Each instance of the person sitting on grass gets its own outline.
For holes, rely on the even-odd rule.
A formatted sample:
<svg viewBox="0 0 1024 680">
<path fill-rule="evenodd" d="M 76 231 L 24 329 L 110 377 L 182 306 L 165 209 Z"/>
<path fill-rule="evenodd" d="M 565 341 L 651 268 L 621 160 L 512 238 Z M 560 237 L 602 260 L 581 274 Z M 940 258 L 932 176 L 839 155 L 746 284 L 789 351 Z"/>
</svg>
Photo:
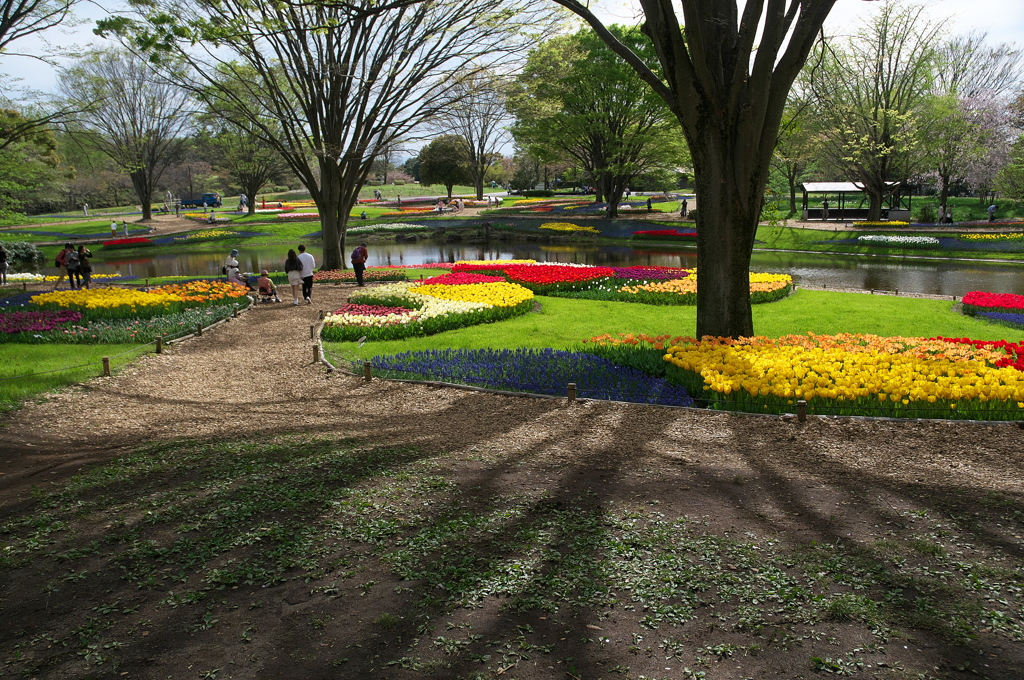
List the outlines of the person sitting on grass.
<svg viewBox="0 0 1024 680">
<path fill-rule="evenodd" d="M 273 296 L 273 302 L 281 302 L 277 292 L 276 286 L 269 276 L 268 270 L 263 269 L 260 276 L 256 282 L 259 294 L 264 301 L 269 302 L 269 297 Z"/>
</svg>

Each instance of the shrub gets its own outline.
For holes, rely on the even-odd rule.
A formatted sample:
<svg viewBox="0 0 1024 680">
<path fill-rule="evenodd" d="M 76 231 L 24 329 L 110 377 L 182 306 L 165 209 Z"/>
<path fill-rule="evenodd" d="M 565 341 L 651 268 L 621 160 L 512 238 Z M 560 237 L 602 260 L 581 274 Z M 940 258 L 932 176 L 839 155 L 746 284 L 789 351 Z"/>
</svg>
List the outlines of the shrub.
<svg viewBox="0 0 1024 680">
<path fill-rule="evenodd" d="M 931 204 L 922 205 L 918 213 L 918 220 L 923 223 L 936 223 L 936 213 L 934 208 Z"/>
<path fill-rule="evenodd" d="M 2 244 L 7 253 L 8 261 L 12 267 L 27 268 L 35 268 L 44 265 L 45 259 L 43 254 L 36 245 L 28 242 L 11 242 Z"/>
<path fill-rule="evenodd" d="M 522 195 L 526 197 L 553 197 L 555 194 L 555 192 L 551 190 L 539 190 L 534 189 L 530 190 L 522 191 Z"/>
</svg>

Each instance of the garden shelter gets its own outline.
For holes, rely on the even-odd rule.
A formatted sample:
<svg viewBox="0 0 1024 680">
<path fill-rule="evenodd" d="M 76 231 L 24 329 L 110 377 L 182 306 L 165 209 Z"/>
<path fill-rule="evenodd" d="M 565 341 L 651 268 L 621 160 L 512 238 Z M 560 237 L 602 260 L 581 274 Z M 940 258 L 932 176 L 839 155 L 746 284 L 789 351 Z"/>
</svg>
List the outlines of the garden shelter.
<svg viewBox="0 0 1024 680">
<path fill-rule="evenodd" d="M 823 220 L 823 202 L 827 200 L 829 204 L 828 220 L 841 220 L 867 219 L 869 198 L 864 189 L 863 184 L 858 182 L 808 182 L 802 184 L 803 194 L 802 220 Z M 911 212 L 911 200 L 909 196 L 903 196 L 900 191 L 900 182 L 888 182 L 886 186 L 891 189 L 883 199 L 882 212 L 883 219 L 909 221 Z"/>
</svg>

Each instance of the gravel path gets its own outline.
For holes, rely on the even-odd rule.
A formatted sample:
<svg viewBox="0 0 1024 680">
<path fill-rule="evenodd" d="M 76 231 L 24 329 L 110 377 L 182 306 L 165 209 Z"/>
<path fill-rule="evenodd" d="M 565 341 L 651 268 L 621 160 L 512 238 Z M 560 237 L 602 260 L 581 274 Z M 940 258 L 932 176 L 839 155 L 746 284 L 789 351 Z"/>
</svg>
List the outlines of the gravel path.
<svg viewBox="0 0 1024 680">
<path fill-rule="evenodd" d="M 1024 432 L 1013 424 L 925 423 L 812 418 L 802 425 L 792 420 L 586 401 L 567 406 L 563 400 L 518 398 L 376 380 L 368 384 L 358 377 L 330 373 L 313 360 L 309 330 L 321 311 L 342 305 L 352 286 L 319 286 L 314 291 L 314 305 L 260 304 L 238 318 L 161 353 L 146 355 L 114 377 L 97 378 L 27 405 L 0 423 L 0 509 L 37 484 L 64 478 L 82 466 L 109 459 L 141 441 L 244 436 L 298 432 L 418 447 L 429 454 L 444 451 L 471 456 L 476 449 L 518 454 L 522 460 L 580 461 L 612 455 L 635 461 L 633 474 L 646 476 L 693 465 L 731 475 L 750 473 L 770 460 L 773 468 L 809 476 L 855 474 L 889 482 L 955 487 L 964 494 L 987 489 L 1024 492 Z"/>
</svg>

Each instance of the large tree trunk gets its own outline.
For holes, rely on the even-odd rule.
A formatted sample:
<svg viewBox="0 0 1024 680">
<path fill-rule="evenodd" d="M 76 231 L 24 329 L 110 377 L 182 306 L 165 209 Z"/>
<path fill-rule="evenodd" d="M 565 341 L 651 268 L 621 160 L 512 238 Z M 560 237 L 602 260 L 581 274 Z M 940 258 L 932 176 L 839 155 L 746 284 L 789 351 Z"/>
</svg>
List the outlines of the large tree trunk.
<svg viewBox="0 0 1024 680">
<path fill-rule="evenodd" d="M 142 221 L 150 221 L 152 218 L 152 205 L 151 201 L 152 189 L 148 170 L 145 168 L 130 173 L 131 180 L 142 209 Z"/>
<path fill-rule="evenodd" d="M 697 336 L 741 337 L 754 335 L 750 298 L 749 277 L 750 262 L 763 202 L 763 182 L 757 166 L 744 166 L 738 163 L 734 147 L 742 142 L 729 134 L 728 126 L 724 125 L 715 143 L 709 143 L 712 152 L 694 154 L 694 186 L 700 205 L 696 218 L 698 246 Z"/>
<path fill-rule="evenodd" d="M 327 270 L 344 268 L 343 243 L 345 223 L 340 219 L 340 211 L 342 207 L 341 173 L 338 165 L 329 160 L 320 164 L 321 172 L 319 198 L 317 205 L 320 215 L 322 231 L 323 251 L 323 260 L 321 268 Z"/>
</svg>

